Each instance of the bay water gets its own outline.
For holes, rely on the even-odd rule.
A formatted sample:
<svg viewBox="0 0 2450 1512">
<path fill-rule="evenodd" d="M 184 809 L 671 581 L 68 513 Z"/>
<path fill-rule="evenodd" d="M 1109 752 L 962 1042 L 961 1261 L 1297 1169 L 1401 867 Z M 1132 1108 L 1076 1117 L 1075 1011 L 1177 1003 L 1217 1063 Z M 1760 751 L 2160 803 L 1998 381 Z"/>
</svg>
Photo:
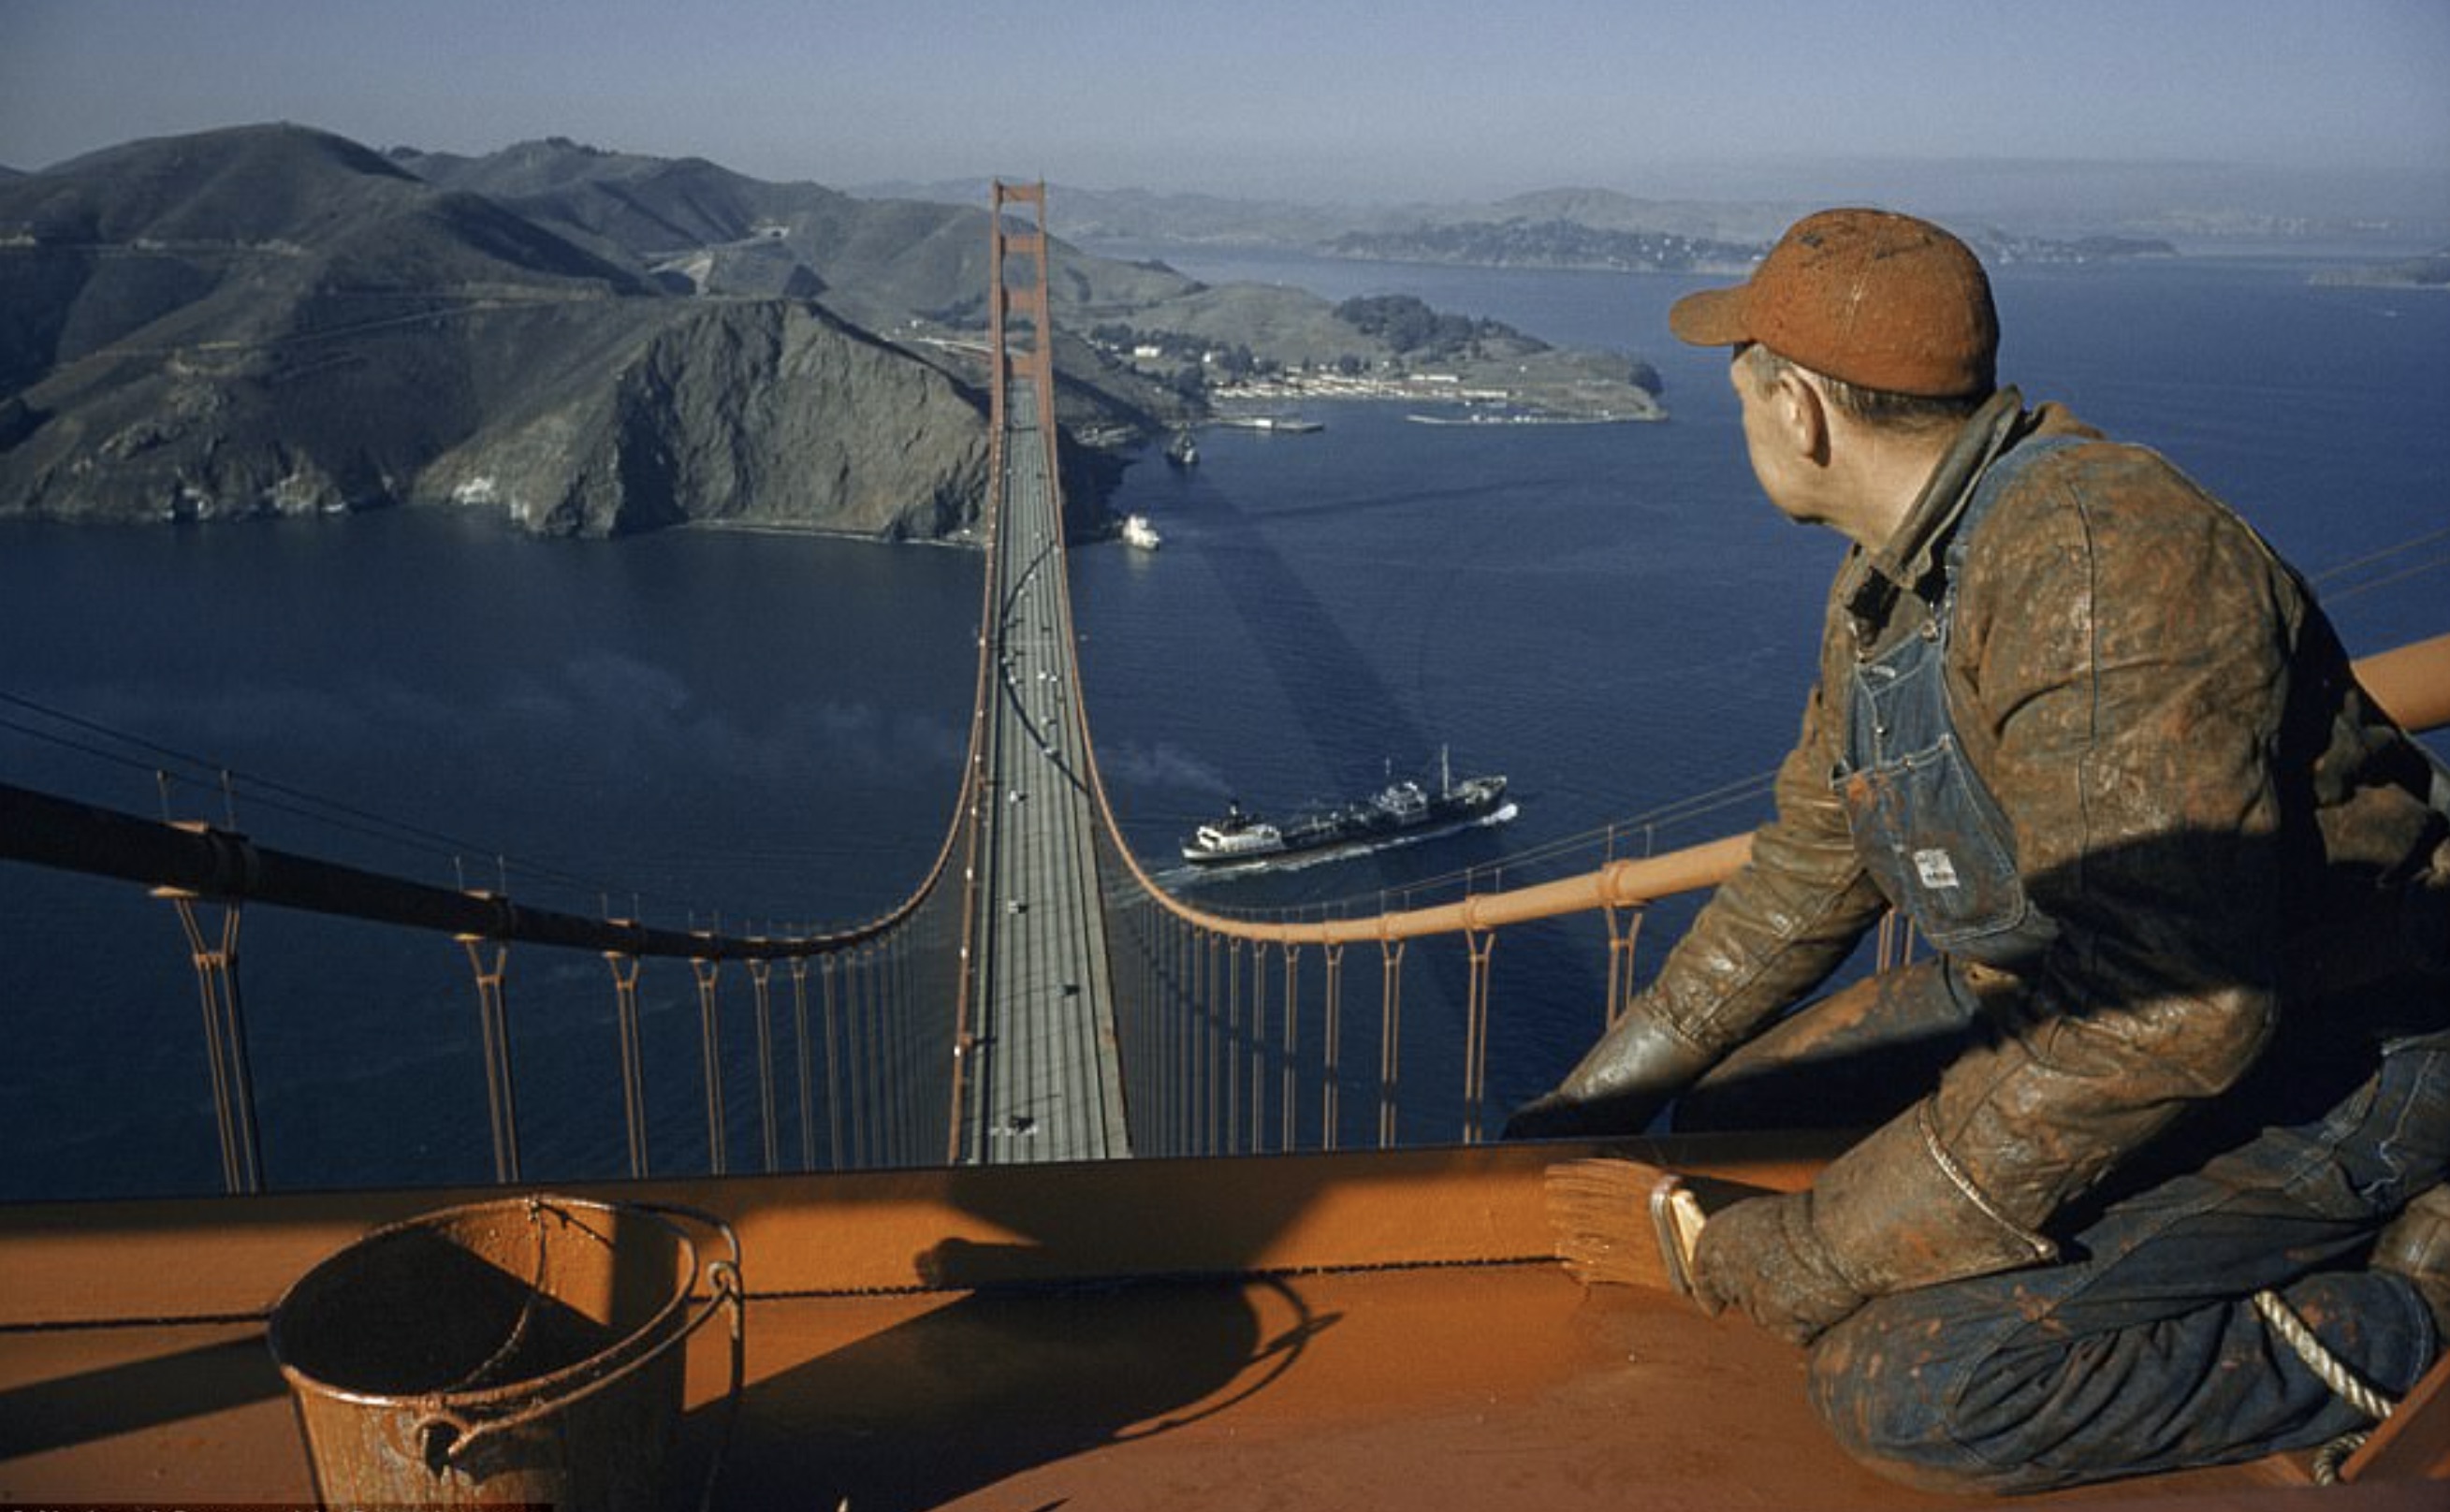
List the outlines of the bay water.
<svg viewBox="0 0 2450 1512">
<path fill-rule="evenodd" d="M 1206 906 L 1372 911 L 1714 837 L 1760 817 L 1759 785 L 1794 733 L 1837 538 L 1777 516 L 1749 478 L 1721 357 L 1667 339 L 1666 305 L 1707 280 L 1168 254 L 1195 277 L 1293 282 L 1330 296 L 1406 292 L 1557 341 L 1638 353 L 1666 378 L 1666 424 L 1429 427 L 1390 404 L 1304 405 L 1314 435 L 1207 430 L 1196 468 L 1139 458 L 1112 505 L 1152 518 L 1160 552 L 1095 543 L 1071 556 L 1087 707 L 1105 781 L 1136 854 Z M 487 516 L 407 510 L 368 516 L 186 528 L 0 527 L 0 778 L 136 812 L 233 824 L 263 842 L 553 906 L 703 927 L 788 929 L 866 917 L 908 892 L 943 839 L 962 747 L 980 602 L 976 552 L 794 536 L 687 532 L 606 543 L 529 541 Z M 2190 259 L 2000 270 L 2004 378 L 2123 437 L 2153 444 L 2238 509 L 2318 583 L 2352 649 L 2373 650 L 2450 629 L 2450 299 L 2437 292 L 2315 286 L 2304 261 Z M 139 889 L 0 863 L 0 1200 L 211 1191 L 220 1183 L 195 980 L 175 915 Z M 269 1182 L 279 1188 L 483 1180 L 491 1168 L 469 964 L 450 942 L 255 908 L 241 924 L 245 1001 Z M 526 1174 L 544 1181 L 617 1174 L 624 1155 L 610 973 L 592 956 L 518 951 L 511 985 Z M 1244 879 L 1190 878 L 1172 858 L 1180 834 L 1234 799 L 1277 815 L 1433 770 L 1443 748 L 1457 773 L 1507 772 L 1519 811 L 1512 823 L 1340 863 Z M 1498 950 L 1489 1096 L 1500 1109 L 1544 1087 L 1597 1030 L 1604 956 L 1581 925 L 1508 934 Z M 694 987 L 684 968 L 645 978 L 651 1135 L 660 1170 L 704 1169 Z M 1407 1077 L 1449 1087 L 1460 1039 L 1458 967 L 1444 958 L 1408 967 Z M 732 1151 L 755 1151 L 749 1030 L 726 1023 Z"/>
</svg>

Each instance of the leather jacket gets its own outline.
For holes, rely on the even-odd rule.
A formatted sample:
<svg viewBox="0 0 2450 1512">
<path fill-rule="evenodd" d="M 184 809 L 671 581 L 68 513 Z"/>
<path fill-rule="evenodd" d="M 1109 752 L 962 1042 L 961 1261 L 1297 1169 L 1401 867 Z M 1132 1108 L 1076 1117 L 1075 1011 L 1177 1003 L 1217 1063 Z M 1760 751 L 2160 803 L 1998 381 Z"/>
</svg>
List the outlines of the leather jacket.
<svg viewBox="0 0 2450 1512">
<path fill-rule="evenodd" d="M 1967 422 L 1896 536 L 1879 551 L 1851 550 L 1827 603 L 1819 680 L 1776 783 L 1777 816 L 1756 835 L 1751 862 L 1704 909 L 1633 1012 L 1705 1065 L 1825 980 L 1893 901 L 1899 869 L 1865 852 L 1882 840 L 1850 820 L 1846 790 L 1858 669 L 1914 637 L 1939 638 L 1949 740 L 1994 808 L 2006 868 L 2046 924 L 1977 958 L 1983 1008 L 1974 1040 L 1918 1102 L 1832 1163 L 1815 1185 L 1814 1222 L 1849 1282 L 1867 1296 L 2052 1258 L 2050 1220 L 2191 1109 L 2220 1099 L 2252 1068 L 2286 1013 L 2328 1013 L 2350 978 L 2414 981 L 2394 1003 L 2402 1033 L 2450 1022 L 2440 941 L 2408 938 L 2395 916 L 2434 916 L 2450 852 L 2431 760 L 2370 704 L 2308 590 L 2247 526 L 2151 451 L 2108 441 L 2053 405 L 2031 413 L 2006 389 Z M 1985 470 L 2039 437 L 2059 439 L 1994 493 L 1961 542 L 1954 533 Z M 2326 953 L 2290 940 L 2360 940 Z M 2433 877 L 2424 908 L 2400 908 Z"/>
</svg>

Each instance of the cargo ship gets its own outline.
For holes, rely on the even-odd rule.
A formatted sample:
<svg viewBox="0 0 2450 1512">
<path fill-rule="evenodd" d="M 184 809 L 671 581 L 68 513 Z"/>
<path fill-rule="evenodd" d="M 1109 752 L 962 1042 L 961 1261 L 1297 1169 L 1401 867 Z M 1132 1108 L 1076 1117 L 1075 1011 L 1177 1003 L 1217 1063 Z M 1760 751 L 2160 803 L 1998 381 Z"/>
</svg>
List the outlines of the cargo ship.
<svg viewBox="0 0 2450 1512">
<path fill-rule="evenodd" d="M 1414 831 L 1490 818 L 1500 814 L 1508 780 L 1503 775 L 1475 776 L 1455 782 L 1442 749 L 1438 788 L 1433 792 L 1412 779 L 1394 780 L 1365 800 L 1310 813 L 1279 826 L 1231 804 L 1225 816 L 1198 826 L 1179 846 L 1183 859 L 1196 864 L 1242 864 L 1315 852 L 1338 846 L 1374 843 Z"/>
</svg>

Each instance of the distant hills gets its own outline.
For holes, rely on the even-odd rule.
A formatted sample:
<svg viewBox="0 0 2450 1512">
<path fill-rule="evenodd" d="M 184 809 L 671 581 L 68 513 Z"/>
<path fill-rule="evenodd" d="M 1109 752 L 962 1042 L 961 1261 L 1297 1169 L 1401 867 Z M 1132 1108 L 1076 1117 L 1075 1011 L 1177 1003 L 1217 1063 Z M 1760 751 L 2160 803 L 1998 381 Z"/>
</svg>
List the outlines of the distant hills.
<svg viewBox="0 0 2450 1512">
<path fill-rule="evenodd" d="M 981 361 L 988 252 L 984 184 L 969 204 L 856 197 L 814 184 L 767 184 L 703 161 L 611 152 L 554 138 L 479 157 L 371 148 L 309 127 L 278 124 L 132 143 L 0 183 L 0 514 L 67 519 L 203 520 L 427 503 L 497 510 L 535 533 L 601 535 L 695 521 L 930 538 L 962 534 L 978 517 L 987 454 Z M 1060 420 L 1076 437 L 1120 444 L 1200 417 L 1222 379 L 1308 365 L 1366 374 L 1479 364 L 1616 413 L 1650 406 L 1647 372 L 1625 357 L 1559 352 L 1490 322 L 1467 322 L 1467 339 L 1418 348 L 1296 289 L 1205 285 L 1158 263 L 1096 258 L 1060 238 L 1052 253 Z M 1098 527 L 1114 464 L 1079 444 L 1064 449 L 1077 530 Z"/>
<path fill-rule="evenodd" d="M 1490 201 L 1359 207 L 1063 187 L 1059 193 L 1066 233 L 1081 242 L 1291 251 L 1326 258 L 1469 265 L 1649 272 L 1742 274 L 1795 219 L 1819 206 L 1799 202 L 1722 202 L 1641 198 L 1604 188 L 1556 187 Z M 2053 236 L 2009 230 L 1974 219 L 1951 223 L 1993 264 L 2175 255 L 2174 245 L 2159 235 L 2091 233 Z M 984 192 L 983 185 L 955 181 L 934 184 L 896 184 L 867 191 L 950 202 Z"/>
<path fill-rule="evenodd" d="M 599 535 L 696 522 L 926 538 L 959 537 L 976 523 L 985 482 L 986 181 L 861 189 L 757 180 L 704 160 L 611 151 L 554 137 L 476 156 L 368 146 L 305 126 L 278 124 L 130 143 L 30 174 L 0 169 L 0 515 L 104 520 L 198 520 L 422 504 L 496 510 L 534 533 Z M 1561 188 L 1470 204 L 1348 207 L 1056 186 L 1051 195 L 1060 412 L 1076 531 L 1098 530 L 1121 449 L 1235 404 L 1281 402 L 1314 376 L 1393 396 L 1436 383 L 1535 410 L 1620 417 L 1658 415 L 1656 376 L 1632 354 L 1559 351 L 1502 324 L 1394 300 L 1329 300 L 1281 285 L 1206 284 L 1141 253 L 1176 247 L 1274 249 L 1357 260 L 1740 275 L 1803 205 L 1642 199 L 1604 189 Z M 1993 262 L 2091 261 L 2171 255 L 2171 243 L 2149 234 L 2041 236 L 1961 225 Z M 2440 255 L 2338 279 L 2427 287 L 2450 282 Z"/>
<path fill-rule="evenodd" d="M 1489 201 L 1364 206 L 1221 198 L 1211 195 L 1056 186 L 1052 190 L 1066 236 L 1086 243 L 1149 242 L 1194 246 L 1266 248 L 1332 256 L 1337 245 L 1354 239 L 1397 238 L 1475 224 L 1568 223 L 1591 231 L 1651 234 L 1721 242 L 1759 250 L 1810 205 L 1654 200 L 1597 188 L 1557 188 Z M 985 181 L 958 180 L 928 183 L 897 182 L 861 186 L 858 193 L 942 203 L 966 203 L 985 195 Z"/>
<path fill-rule="evenodd" d="M 811 188 L 768 194 L 709 165 L 612 157 L 555 143 L 476 161 L 385 156 L 329 134 L 280 125 L 136 143 L 0 184 L 0 513 L 79 519 L 211 518 L 445 500 L 499 509 L 538 533 L 605 534 L 692 519 L 936 537 L 975 518 L 986 463 L 983 408 L 973 370 L 932 350 L 891 345 L 830 304 L 801 296 L 835 281 L 798 263 L 762 289 L 763 262 L 715 256 L 698 282 L 659 263 L 658 252 L 754 237 L 763 218 L 830 214 L 837 228 L 858 221 L 845 198 Z M 983 211 L 922 205 L 901 242 L 985 245 Z M 939 258 L 937 302 L 951 303 L 955 258 Z"/>
</svg>

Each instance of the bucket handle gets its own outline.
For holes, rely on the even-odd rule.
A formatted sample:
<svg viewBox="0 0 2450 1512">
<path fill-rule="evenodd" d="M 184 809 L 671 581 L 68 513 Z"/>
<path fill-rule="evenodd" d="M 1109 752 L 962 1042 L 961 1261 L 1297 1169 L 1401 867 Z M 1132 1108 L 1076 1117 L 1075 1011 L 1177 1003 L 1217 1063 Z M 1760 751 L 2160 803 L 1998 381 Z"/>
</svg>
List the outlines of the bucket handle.
<svg viewBox="0 0 2450 1512">
<path fill-rule="evenodd" d="M 729 1373 L 723 1426 L 708 1473 L 700 1506 L 710 1505 L 714 1483 L 728 1448 L 745 1382 L 745 1291 L 741 1274 L 742 1251 L 736 1231 L 726 1219 L 705 1211 L 674 1204 L 634 1202 L 622 1205 L 630 1209 L 694 1223 L 719 1232 L 729 1250 L 728 1258 L 709 1260 L 703 1270 L 710 1295 L 699 1310 L 677 1329 L 634 1357 L 565 1394 L 528 1405 L 502 1417 L 473 1420 L 436 1404 L 411 1426 L 415 1444 L 429 1471 L 438 1475 L 475 1445 L 599 1392 L 636 1372 L 694 1334 L 721 1309 L 728 1313 L 730 1336 Z"/>
</svg>

